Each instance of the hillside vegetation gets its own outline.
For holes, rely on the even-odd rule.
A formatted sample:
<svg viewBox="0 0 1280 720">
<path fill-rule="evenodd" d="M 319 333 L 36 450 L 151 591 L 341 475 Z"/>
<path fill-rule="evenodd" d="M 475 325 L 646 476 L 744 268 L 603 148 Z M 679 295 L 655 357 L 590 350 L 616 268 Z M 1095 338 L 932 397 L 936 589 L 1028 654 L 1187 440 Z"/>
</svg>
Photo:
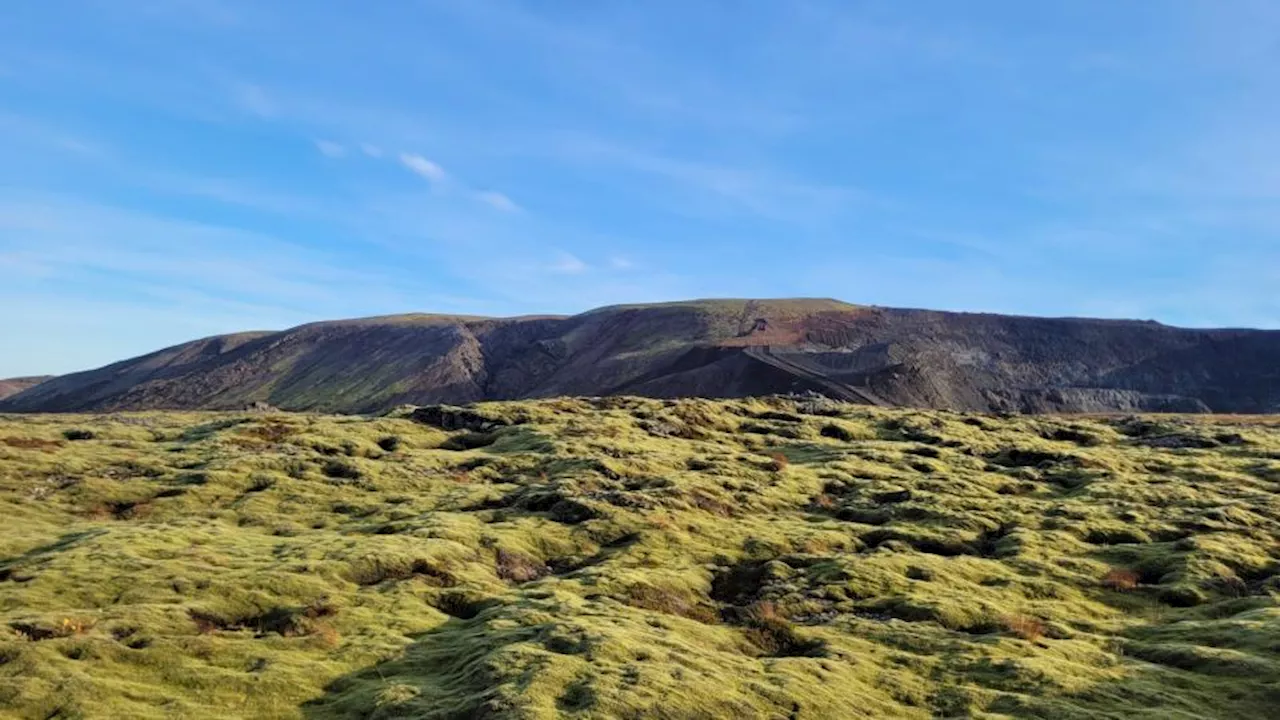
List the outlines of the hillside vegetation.
<svg viewBox="0 0 1280 720">
<path fill-rule="evenodd" d="M 1002 417 L 876 409 L 808 397 L 715 401 L 620 398 L 530 401 L 400 410 L 382 418 L 273 413 L 144 413 L 0 418 L 0 715 L 18 718 L 849 718 L 854 717 L 1267 718 L 1280 706 L 1280 430 L 1271 419 Z"/>
<path fill-rule="evenodd" d="M 84 372 L 56 377 L 0 401 L 0 412 L 68 412 L 167 409 L 239 410 L 261 403 L 291 411 L 379 413 L 402 404 L 456 403 L 569 396 L 613 396 L 738 398 L 810 391 L 868 405 L 979 411 L 1054 412 L 1181 412 L 1280 413 L 1280 331 L 1179 329 L 1149 322 L 953 313 L 857 306 L 833 300 L 780 299 L 772 300 L 712 300 L 608 307 L 570 317 L 485 318 L 415 314 L 314 323 L 278 332 L 256 332 L 205 338 Z"/>
</svg>

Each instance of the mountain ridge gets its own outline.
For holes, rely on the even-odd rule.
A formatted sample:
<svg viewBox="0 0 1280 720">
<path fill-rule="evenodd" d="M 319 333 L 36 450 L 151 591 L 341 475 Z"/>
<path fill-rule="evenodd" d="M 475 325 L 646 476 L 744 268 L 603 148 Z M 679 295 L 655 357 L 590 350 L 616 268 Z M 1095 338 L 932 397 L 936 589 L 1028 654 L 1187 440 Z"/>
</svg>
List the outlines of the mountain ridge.
<svg viewBox="0 0 1280 720">
<path fill-rule="evenodd" d="M 238 409 L 257 402 L 287 409 L 362 413 L 382 411 L 400 404 L 457 403 L 570 395 L 613 395 L 729 397 L 811 391 L 864 403 L 976 411 L 1059 412 L 1159 411 L 1256 413 L 1280 411 L 1280 330 L 1178 328 L 1147 320 L 1054 318 L 877 307 L 820 298 L 710 299 L 601 307 L 576 315 L 529 315 L 506 318 L 415 313 L 310 323 L 281 331 L 259 331 L 202 338 L 91 370 L 51 379 L 0 400 L 0 412 L 43 412 L 161 409 Z"/>
</svg>

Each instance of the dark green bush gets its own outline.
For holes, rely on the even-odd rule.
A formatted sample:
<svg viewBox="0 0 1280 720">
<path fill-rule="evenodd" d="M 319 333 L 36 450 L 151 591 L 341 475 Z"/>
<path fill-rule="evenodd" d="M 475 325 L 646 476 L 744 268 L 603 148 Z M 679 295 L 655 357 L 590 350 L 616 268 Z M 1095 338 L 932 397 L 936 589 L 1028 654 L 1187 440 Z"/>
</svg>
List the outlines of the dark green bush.
<svg viewBox="0 0 1280 720">
<path fill-rule="evenodd" d="M 323 474 L 329 478 L 355 480 L 362 478 L 362 474 L 359 468 L 349 461 L 333 459 L 326 462 L 322 469 Z"/>
</svg>

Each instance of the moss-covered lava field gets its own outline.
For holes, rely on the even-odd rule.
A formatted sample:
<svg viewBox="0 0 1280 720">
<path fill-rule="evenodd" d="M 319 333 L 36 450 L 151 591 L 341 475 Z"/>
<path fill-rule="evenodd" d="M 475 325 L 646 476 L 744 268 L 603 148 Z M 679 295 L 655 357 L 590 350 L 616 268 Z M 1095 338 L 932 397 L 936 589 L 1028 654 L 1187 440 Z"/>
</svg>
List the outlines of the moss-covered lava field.
<svg viewBox="0 0 1280 720">
<path fill-rule="evenodd" d="M 807 398 L 725 401 L 606 398 L 482 404 L 473 408 L 402 409 L 381 418 L 263 412 L 0 416 L 0 716 L 20 718 L 1006 718 L 1268 718 L 1280 709 L 1280 420 L 1239 417 L 1004 417 L 874 409 Z"/>
</svg>

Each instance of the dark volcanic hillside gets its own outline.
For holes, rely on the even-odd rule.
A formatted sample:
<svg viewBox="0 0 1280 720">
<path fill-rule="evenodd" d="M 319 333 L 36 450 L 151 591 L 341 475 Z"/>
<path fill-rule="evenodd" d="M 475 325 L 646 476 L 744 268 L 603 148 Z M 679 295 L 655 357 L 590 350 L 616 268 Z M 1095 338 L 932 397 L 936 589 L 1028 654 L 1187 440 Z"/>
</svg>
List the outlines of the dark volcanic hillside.
<svg viewBox="0 0 1280 720">
<path fill-rule="evenodd" d="M 1280 412 L 1280 332 L 1245 330 L 1187 330 L 1146 322 L 1037 318 L 860 307 L 829 300 L 720 300 L 605 308 L 572 317 L 487 318 L 410 315 L 319 323 L 273 333 L 249 333 L 203 339 L 91 371 L 54 378 L 0 402 L 0 411 L 74 411 L 161 408 L 238 408 L 261 401 L 284 409 L 369 412 L 405 403 L 459 402 L 565 395 L 613 395 L 734 397 L 811 390 L 852 402 L 974 410 L 1099 412 L 1103 411 Z"/>
</svg>

